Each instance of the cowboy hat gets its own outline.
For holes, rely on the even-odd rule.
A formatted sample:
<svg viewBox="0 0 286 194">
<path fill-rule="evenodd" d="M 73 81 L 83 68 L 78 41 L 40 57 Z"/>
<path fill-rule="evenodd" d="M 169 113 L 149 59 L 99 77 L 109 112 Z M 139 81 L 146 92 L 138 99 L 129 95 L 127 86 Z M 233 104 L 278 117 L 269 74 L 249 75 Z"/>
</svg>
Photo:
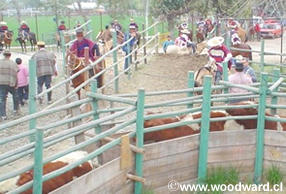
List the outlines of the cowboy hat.
<svg viewBox="0 0 286 194">
<path fill-rule="evenodd" d="M 208 46 L 211 47 L 219 46 L 224 42 L 224 38 L 222 37 L 218 37 L 220 36 L 216 37 L 215 37 L 211 39 L 207 42 Z"/>
<path fill-rule="evenodd" d="M 190 34 L 190 31 L 186 29 L 184 29 L 180 31 L 182 32 L 180 33 L 189 34 Z"/>
<path fill-rule="evenodd" d="M 10 56 L 11 54 L 12 53 L 8 50 L 5 50 L 3 53 L 4 56 Z"/>
<path fill-rule="evenodd" d="M 45 42 L 43 41 L 38 41 L 37 44 L 37 46 L 45 46 Z"/>
<path fill-rule="evenodd" d="M 7 25 L 7 23 L 3 21 L 2 22 L 1 20 L 0 25 Z"/>
<path fill-rule="evenodd" d="M 135 29 L 137 28 L 133 25 L 131 25 L 130 24 L 129 29 Z"/>
<path fill-rule="evenodd" d="M 78 34 L 83 33 L 83 29 L 81 28 L 76 30 L 76 34 Z"/>
<path fill-rule="evenodd" d="M 233 22 L 230 22 L 229 27 L 232 28 L 236 28 L 238 26 L 236 22 L 235 21 L 231 21 Z"/>
<path fill-rule="evenodd" d="M 21 24 L 26 24 L 26 22 L 25 21 L 21 21 Z"/>
</svg>

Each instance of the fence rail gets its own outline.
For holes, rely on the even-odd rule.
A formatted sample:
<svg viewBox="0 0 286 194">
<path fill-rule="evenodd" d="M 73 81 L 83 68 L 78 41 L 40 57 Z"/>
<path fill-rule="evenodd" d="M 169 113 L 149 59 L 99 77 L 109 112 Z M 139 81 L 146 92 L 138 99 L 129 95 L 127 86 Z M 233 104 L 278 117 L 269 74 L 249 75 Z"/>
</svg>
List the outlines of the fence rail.
<svg viewBox="0 0 286 194">
<path fill-rule="evenodd" d="M 271 116 L 265 116 L 264 112 L 266 108 L 276 109 L 281 108 L 286 109 L 286 105 L 271 104 L 265 103 L 266 96 L 271 98 L 272 94 L 285 97 L 278 89 L 282 84 L 283 79 L 279 79 L 271 84 L 264 81 L 259 84 L 255 84 L 252 86 L 247 86 L 232 84 L 226 81 L 221 81 L 220 86 L 211 86 L 210 77 L 206 77 L 204 81 L 204 87 L 170 91 L 154 92 L 145 93 L 144 90 L 139 90 L 137 95 L 126 95 L 108 96 L 101 94 L 97 94 L 94 90 L 88 94 L 88 98 L 83 100 L 29 115 L 17 120 L 9 122 L 0 126 L 2 131 L 21 123 L 32 119 L 36 120 L 45 115 L 52 114 L 56 111 L 64 111 L 73 107 L 78 107 L 82 102 L 105 101 L 124 104 L 124 107 L 116 107 L 111 109 L 101 110 L 94 106 L 95 109 L 82 115 L 78 115 L 40 128 L 36 126 L 31 130 L 22 132 L 16 135 L 1 139 L 0 144 L 3 145 L 13 141 L 32 135 L 36 136 L 37 141 L 33 142 L 0 155 L 0 166 L 4 166 L 25 156 L 34 153 L 34 164 L 8 173 L 0 176 L 0 182 L 13 177 L 34 168 L 34 170 L 41 169 L 44 164 L 54 160 L 74 151 L 83 149 L 85 147 L 93 144 L 136 123 L 136 131 L 129 132 L 129 137 L 136 136 L 137 142 L 136 147 L 141 150 L 144 146 L 143 139 L 143 133 L 151 132 L 190 124 L 201 123 L 200 144 L 198 174 L 198 181 L 202 180 L 206 177 L 208 148 L 204 142 L 208 142 L 209 126 L 210 122 L 240 119 L 243 120 L 249 120 L 258 119 L 257 136 L 255 172 L 255 181 L 259 183 L 262 173 L 263 154 L 264 146 L 263 142 L 264 136 L 264 121 L 286 122 L 286 119 L 282 119 Z M 92 151 L 85 157 L 56 171 L 43 176 L 41 171 L 38 170 L 39 174 L 35 176 L 35 180 L 17 188 L 16 193 L 24 191 L 32 186 L 34 187 L 35 193 L 40 193 L 42 182 L 64 173 L 82 163 L 97 157 L 101 154 L 117 145 L 122 141 L 119 137 L 110 142 Z M 107 130 L 95 135 L 89 139 L 47 158 L 43 158 L 43 153 L 47 148 L 70 138 L 91 130 L 94 131 L 96 126 L 101 126 L 105 123 L 111 120 L 121 118 L 129 114 L 133 115 L 119 124 Z M 203 112 L 202 118 L 189 121 L 182 121 L 144 129 L 143 124 L 144 120 L 148 120 L 158 118 L 173 117 L 196 112 Z M 242 116 L 236 116 L 221 118 L 210 118 L 208 113 L 212 110 L 235 109 L 238 108 L 258 108 L 258 115 Z M 51 136 L 44 137 L 47 131 L 53 130 L 60 125 L 65 125 L 74 121 L 87 118 L 95 114 L 101 115 L 107 112 L 114 112 L 112 115 L 95 117 L 89 122 L 58 132 Z M 192 96 L 184 98 L 153 103 L 144 103 L 144 99 L 156 95 L 185 94 L 186 96 L 198 91 L 202 91 L 204 95 Z M 225 105 L 211 106 L 211 102 L 221 101 L 227 103 L 230 99 L 248 97 L 252 94 L 259 100 L 259 104 L 243 105 Z M 171 106 L 183 106 L 187 107 L 178 111 L 148 115 L 142 114 L 147 110 L 151 108 L 166 107 Z M 229 87 L 238 87 L 249 91 L 248 95 L 234 95 L 225 93 L 221 94 L 211 94 L 211 91 L 231 88 Z M 142 153 L 136 153 L 136 176 L 143 177 L 145 172 L 142 169 L 143 162 L 142 157 Z M 140 192 L 143 184 L 139 181 L 135 181 L 135 191 Z M 266 80 L 267 74 L 264 73 L 261 80 Z M 194 107 L 188 108 L 191 100 Z M 203 107 L 197 107 L 196 104 L 203 104 Z M 193 79 L 192 75 L 189 79 Z M 137 100 L 133 100 L 134 96 Z"/>
</svg>

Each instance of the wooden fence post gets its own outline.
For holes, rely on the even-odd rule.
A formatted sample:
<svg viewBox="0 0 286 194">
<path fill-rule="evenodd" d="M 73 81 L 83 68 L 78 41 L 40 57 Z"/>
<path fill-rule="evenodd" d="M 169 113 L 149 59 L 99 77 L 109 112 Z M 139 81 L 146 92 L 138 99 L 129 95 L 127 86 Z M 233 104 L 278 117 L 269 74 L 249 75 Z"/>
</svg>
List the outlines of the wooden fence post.
<svg viewBox="0 0 286 194">
<path fill-rule="evenodd" d="M 264 72 L 264 52 L 265 46 L 264 39 L 262 39 L 261 42 L 261 46 L 260 61 L 260 72 Z"/>
<path fill-rule="evenodd" d="M 145 24 L 142 24 L 142 30 L 144 31 L 143 36 L 143 45 L 147 44 L 146 43 L 146 35 L 145 28 Z M 147 64 L 147 58 L 145 56 L 147 55 L 146 46 L 144 46 L 143 49 L 143 57 L 145 57 L 144 60 L 144 64 Z"/>
<path fill-rule="evenodd" d="M 33 186 L 33 194 L 41 194 L 42 192 L 42 183 L 43 167 L 43 163 L 42 165 L 43 159 L 43 131 L 39 129 L 37 129 L 36 134 L 35 150 L 34 161 L 34 167 Z"/>
<path fill-rule="evenodd" d="M 194 80 L 194 73 L 193 71 L 189 71 L 188 74 L 188 88 L 191 89 L 191 88 L 194 89 L 194 83 L 195 85 Z M 187 95 L 188 97 L 192 97 L 193 95 L 193 91 L 192 93 L 191 91 L 187 93 Z M 193 108 L 193 103 L 191 103 L 187 105 L 187 108 Z"/>
<path fill-rule="evenodd" d="M 156 40 L 155 43 L 156 44 L 155 51 L 157 55 L 159 52 L 159 35 L 158 35 L 155 40 Z M 159 31 L 158 28 L 158 24 L 154 26 L 155 36 L 156 36 Z"/>
<path fill-rule="evenodd" d="M 267 73 L 262 72 L 264 73 L 261 74 L 261 79 L 260 84 L 261 82 L 260 89 L 260 93 L 258 111 L 257 125 L 256 142 L 256 155 L 255 164 L 254 181 L 257 185 L 261 180 L 263 170 L 263 166 L 264 148 L 264 138 L 265 118 L 266 101 L 267 89 L 267 81 L 268 77 Z"/>
<path fill-rule="evenodd" d="M 115 29 L 112 33 L 113 43 L 113 48 L 116 48 L 117 46 L 117 35 Z M 114 81 L 114 87 L 115 93 L 118 93 L 119 91 L 119 79 L 117 78 Z M 113 63 L 117 63 L 117 54 L 117 50 L 114 50 L 113 53 Z M 114 67 L 114 77 L 117 77 L 118 76 L 118 64 L 116 64 Z"/>
<path fill-rule="evenodd" d="M 145 93 L 144 89 L 139 89 L 138 92 L 137 106 L 136 133 L 136 146 L 139 148 L 143 148 L 144 144 L 144 109 Z M 141 153 L 136 153 L 135 158 L 135 166 L 136 176 L 141 177 L 143 177 L 143 154 Z M 135 183 L 135 194 L 141 194 L 142 192 L 142 183 L 137 181 Z"/>
<path fill-rule="evenodd" d="M 272 80 L 273 82 L 274 83 L 279 80 L 280 74 L 280 69 L 278 68 L 274 68 L 273 75 L 274 76 Z M 271 100 L 271 104 L 276 105 L 277 105 L 278 101 L 278 97 L 276 96 L 272 96 Z M 272 115 L 276 115 L 277 113 L 277 109 L 275 108 L 271 108 L 271 113 Z M 277 92 L 278 90 L 278 88 L 277 88 L 272 92 Z"/>
<path fill-rule="evenodd" d="M 204 76 L 203 93 L 202 113 L 201 122 L 200 140 L 199 153 L 198 174 L 198 183 L 202 183 L 205 179 L 207 175 L 207 171 L 208 151 L 208 139 L 209 133 L 210 121 L 211 91 L 211 77 L 209 76 Z"/>
<path fill-rule="evenodd" d="M 37 113 L 36 112 L 36 77 L 36 62 L 33 60 L 29 60 L 29 114 Z M 34 118 L 29 120 L 29 129 L 31 130 L 36 128 L 36 119 Z M 35 137 L 31 135 L 30 137 L 30 141 L 32 142 L 36 139 L 33 138 Z"/>
</svg>

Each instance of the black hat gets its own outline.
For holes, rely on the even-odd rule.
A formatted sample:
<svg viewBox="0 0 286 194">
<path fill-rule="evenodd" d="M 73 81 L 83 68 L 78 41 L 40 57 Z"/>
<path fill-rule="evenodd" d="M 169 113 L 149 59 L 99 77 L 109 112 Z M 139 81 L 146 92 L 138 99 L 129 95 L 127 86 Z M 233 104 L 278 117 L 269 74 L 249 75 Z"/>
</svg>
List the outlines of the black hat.
<svg viewBox="0 0 286 194">
<path fill-rule="evenodd" d="M 20 58 L 16 58 L 15 62 L 18 64 L 21 64 L 22 63 L 22 59 Z"/>
<path fill-rule="evenodd" d="M 235 65 L 235 69 L 238 70 L 243 70 L 244 68 L 244 67 L 243 63 L 239 62 L 236 62 Z"/>
</svg>

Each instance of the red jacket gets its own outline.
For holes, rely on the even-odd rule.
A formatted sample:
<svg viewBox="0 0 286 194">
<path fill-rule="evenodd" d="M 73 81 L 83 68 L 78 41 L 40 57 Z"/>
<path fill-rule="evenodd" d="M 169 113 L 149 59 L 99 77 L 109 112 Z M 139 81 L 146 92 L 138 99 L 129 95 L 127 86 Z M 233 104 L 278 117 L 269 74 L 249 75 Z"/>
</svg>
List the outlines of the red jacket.
<svg viewBox="0 0 286 194">
<path fill-rule="evenodd" d="M 259 25 L 258 22 L 255 26 L 255 30 L 256 32 L 260 32 L 261 30 Z"/>
<path fill-rule="evenodd" d="M 66 30 L 66 26 L 63 24 L 59 26 L 58 27 L 58 31 L 65 30 Z"/>
</svg>

